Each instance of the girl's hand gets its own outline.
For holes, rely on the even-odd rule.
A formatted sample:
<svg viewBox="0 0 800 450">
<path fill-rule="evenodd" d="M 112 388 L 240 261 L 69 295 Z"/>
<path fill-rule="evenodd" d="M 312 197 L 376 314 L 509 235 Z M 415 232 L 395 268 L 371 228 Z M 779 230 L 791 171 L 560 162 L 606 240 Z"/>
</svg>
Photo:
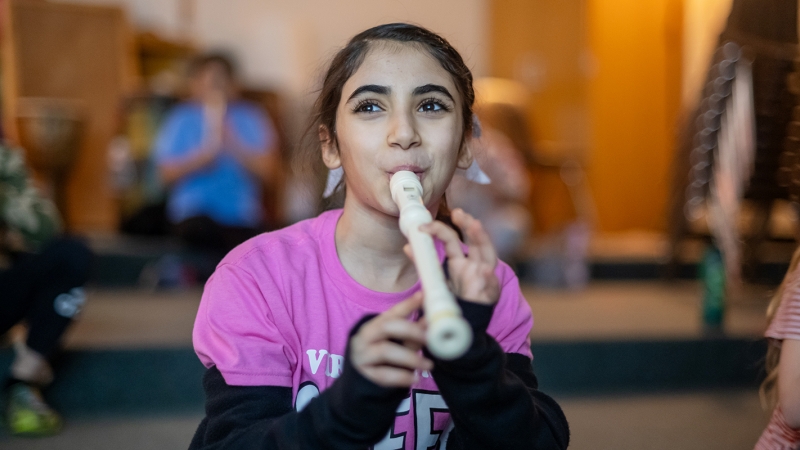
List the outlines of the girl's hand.
<svg viewBox="0 0 800 450">
<path fill-rule="evenodd" d="M 384 387 L 410 387 L 417 379 L 416 370 L 432 370 L 433 362 L 421 355 L 419 351 L 425 343 L 425 329 L 424 322 L 413 322 L 408 319 L 410 314 L 421 307 L 423 297 L 420 291 L 364 324 L 350 340 L 350 355 L 351 363 L 360 374 L 374 383 Z"/>
<path fill-rule="evenodd" d="M 468 249 L 468 255 L 464 254 L 456 231 L 438 220 L 420 227 L 421 231 L 429 233 L 443 242 L 448 260 L 448 265 L 451 289 L 456 296 L 464 300 L 485 304 L 494 304 L 499 300 L 500 292 L 499 281 L 494 273 L 497 265 L 497 255 L 488 235 L 479 221 L 459 208 L 452 211 L 452 221 L 463 231 Z M 411 249 L 408 244 L 404 249 L 410 257 Z"/>
</svg>

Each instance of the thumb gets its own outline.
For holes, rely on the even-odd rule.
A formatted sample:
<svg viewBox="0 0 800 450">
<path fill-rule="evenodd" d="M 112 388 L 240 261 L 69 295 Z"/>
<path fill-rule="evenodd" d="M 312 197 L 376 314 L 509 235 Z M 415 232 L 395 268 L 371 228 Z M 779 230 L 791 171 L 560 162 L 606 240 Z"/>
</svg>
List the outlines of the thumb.
<svg viewBox="0 0 800 450">
<path fill-rule="evenodd" d="M 408 318 L 412 313 L 422 307 L 424 296 L 422 290 L 416 292 L 410 297 L 396 304 L 382 314 L 388 317 Z"/>
</svg>

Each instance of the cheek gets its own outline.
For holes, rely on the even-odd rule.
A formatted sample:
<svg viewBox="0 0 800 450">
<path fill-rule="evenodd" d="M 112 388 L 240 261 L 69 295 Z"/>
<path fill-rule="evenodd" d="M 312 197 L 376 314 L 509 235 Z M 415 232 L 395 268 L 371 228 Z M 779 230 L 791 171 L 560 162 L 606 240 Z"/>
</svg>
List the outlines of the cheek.
<svg viewBox="0 0 800 450">
<path fill-rule="evenodd" d="M 345 115 L 339 126 L 337 132 L 341 147 L 345 151 L 349 150 L 352 155 L 352 160 L 359 163 L 356 159 L 366 162 L 373 163 L 376 157 L 386 146 L 388 131 L 387 132 L 385 121 L 379 120 L 375 120 L 371 121 L 354 119 Z"/>
<path fill-rule="evenodd" d="M 348 179 L 348 183 L 362 185 L 374 176 L 378 166 L 377 162 L 378 152 L 374 151 L 374 144 L 365 139 L 344 139 L 340 138 L 339 151 L 342 164 Z"/>
<path fill-rule="evenodd" d="M 445 165 L 456 164 L 459 156 L 459 152 L 461 145 L 460 127 L 454 126 L 450 126 L 445 129 L 440 129 L 435 133 L 431 133 L 429 137 L 431 146 L 436 156 L 435 157 L 440 163 L 444 163 Z"/>
<path fill-rule="evenodd" d="M 460 138 L 456 138 L 453 133 L 440 133 L 436 136 L 431 136 L 429 141 L 431 150 L 430 155 L 435 162 L 433 166 L 433 171 L 431 180 L 432 184 L 430 187 L 434 189 L 438 194 L 443 192 L 449 184 L 454 172 L 457 167 L 460 144 Z"/>
</svg>

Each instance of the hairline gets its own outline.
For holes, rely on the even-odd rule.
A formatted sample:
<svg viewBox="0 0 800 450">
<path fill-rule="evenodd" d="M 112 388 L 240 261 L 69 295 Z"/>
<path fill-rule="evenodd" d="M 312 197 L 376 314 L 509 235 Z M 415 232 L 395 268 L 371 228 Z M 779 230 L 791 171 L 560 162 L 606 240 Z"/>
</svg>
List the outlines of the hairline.
<svg viewBox="0 0 800 450">
<path fill-rule="evenodd" d="M 385 38 L 378 39 L 364 39 L 363 41 L 366 45 L 366 49 L 358 58 L 351 74 L 342 83 L 336 110 L 337 108 L 337 115 L 339 107 L 346 103 L 351 99 L 345 97 L 344 85 L 355 75 L 371 52 L 379 45 L 386 47 L 394 47 L 396 51 L 400 51 L 403 47 L 414 47 L 420 49 L 440 67 L 445 71 L 454 87 L 459 99 L 462 104 L 467 102 L 464 93 L 460 91 L 458 83 L 454 74 L 450 73 L 434 55 L 429 46 L 421 42 L 409 41 L 403 41 Z M 334 128 L 337 121 L 334 116 Z M 454 97 L 453 102 L 458 103 Z"/>
</svg>

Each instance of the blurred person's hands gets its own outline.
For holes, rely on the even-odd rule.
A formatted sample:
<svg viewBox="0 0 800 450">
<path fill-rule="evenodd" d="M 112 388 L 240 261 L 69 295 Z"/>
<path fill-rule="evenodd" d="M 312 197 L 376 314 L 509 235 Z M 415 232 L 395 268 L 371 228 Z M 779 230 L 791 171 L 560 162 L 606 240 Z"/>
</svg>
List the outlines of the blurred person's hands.
<svg viewBox="0 0 800 450">
<path fill-rule="evenodd" d="M 207 127 L 206 146 L 211 147 L 218 152 L 224 144 L 224 139 L 226 131 L 226 122 L 227 96 L 224 91 L 215 89 L 210 91 L 204 96 L 203 103 L 203 107 L 205 122 Z"/>
<path fill-rule="evenodd" d="M 272 177 L 274 172 L 279 164 L 278 153 L 275 151 L 261 151 L 256 147 L 249 146 L 240 136 L 234 127 L 230 123 L 226 123 L 223 129 L 222 140 L 222 147 L 225 152 L 234 158 L 247 170 L 256 177 L 263 183 L 268 183 Z"/>
</svg>

